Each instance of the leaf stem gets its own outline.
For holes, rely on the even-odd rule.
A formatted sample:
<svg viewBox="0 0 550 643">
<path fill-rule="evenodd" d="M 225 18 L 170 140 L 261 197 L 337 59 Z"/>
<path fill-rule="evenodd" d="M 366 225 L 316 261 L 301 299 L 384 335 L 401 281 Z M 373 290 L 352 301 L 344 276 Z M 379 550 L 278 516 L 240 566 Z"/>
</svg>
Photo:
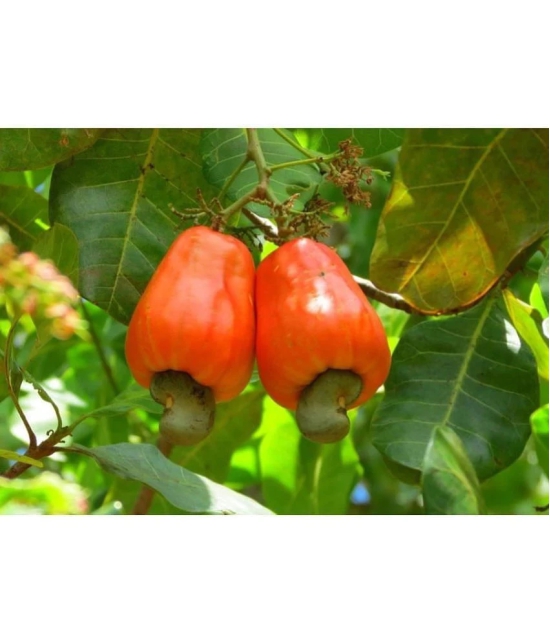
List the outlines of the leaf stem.
<svg viewBox="0 0 550 643">
<path fill-rule="evenodd" d="M 316 163 L 321 164 L 331 160 L 337 156 L 338 156 L 338 153 L 327 156 L 320 156 L 290 161 L 274 165 L 269 166 L 268 169 L 269 173 L 279 170 L 301 165 L 312 164 Z"/>
<path fill-rule="evenodd" d="M 251 159 L 249 157 L 247 153 L 241 162 L 236 168 L 233 173 L 229 176 L 224 185 L 218 197 L 219 201 L 222 202 L 229 188 L 233 183 L 236 178 L 244 168 L 248 164 Z"/>
<path fill-rule="evenodd" d="M 296 141 L 291 137 L 286 134 L 283 129 L 277 128 L 272 129 L 291 146 L 298 151 L 311 159 L 316 159 L 318 155 L 304 148 Z"/>
</svg>

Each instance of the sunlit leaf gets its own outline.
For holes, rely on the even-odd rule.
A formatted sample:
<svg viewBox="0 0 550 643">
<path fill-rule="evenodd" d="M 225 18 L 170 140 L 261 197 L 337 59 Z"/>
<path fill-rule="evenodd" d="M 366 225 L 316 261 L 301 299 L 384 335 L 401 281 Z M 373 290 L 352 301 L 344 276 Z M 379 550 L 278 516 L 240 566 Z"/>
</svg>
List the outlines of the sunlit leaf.
<svg viewBox="0 0 550 643">
<path fill-rule="evenodd" d="M 539 281 L 538 281 L 544 302 L 546 306 L 547 311 L 550 311 L 549 306 L 548 289 L 549 291 L 549 260 L 548 255 L 544 259 L 542 264 L 539 270 Z"/>
<path fill-rule="evenodd" d="M 531 416 L 531 424 L 539 463 L 547 478 L 549 477 L 549 407 L 548 404 L 536 410 Z"/>
<path fill-rule="evenodd" d="M 524 341 L 528 344 L 536 359 L 538 372 L 540 377 L 548 382 L 549 376 L 549 352 L 547 342 L 543 339 L 535 318 L 537 311 L 515 297 L 511 291 L 506 289 L 503 294 L 509 316 L 519 334 Z"/>
<path fill-rule="evenodd" d="M 501 276 L 512 260 L 548 231 L 548 129 L 408 129 L 401 151 L 395 179 L 381 218 L 376 242 L 371 259 L 370 278 L 383 290 L 400 293 L 412 306 L 423 312 L 439 312 L 459 310 L 479 300 Z"/>
<path fill-rule="evenodd" d="M 269 510 L 250 498 L 211 481 L 204 477 L 191 472 L 171 462 L 154 445 L 122 443 L 88 449 L 75 444 L 70 450 L 93 457 L 103 468 L 117 476 L 136 480 L 149 486 L 164 496 L 171 504 L 188 513 L 197 514 L 271 514 Z"/>
<path fill-rule="evenodd" d="M 301 436 L 292 414 L 266 397 L 264 404 L 264 415 L 259 433 L 264 431 L 259 450 L 263 497 L 268 506 L 281 514 L 343 514 L 347 512 L 351 492 L 360 474 L 359 458 L 349 437 L 337 443 L 321 445 L 309 441 Z"/>
<path fill-rule="evenodd" d="M 539 397 L 536 364 L 530 350 L 521 340 L 506 314 L 505 307 L 499 298 L 491 297 L 469 311 L 450 318 L 425 321 L 413 327 L 403 335 L 393 355 L 391 372 L 385 384 L 385 397 L 377 410 L 373 423 L 374 443 L 384 456 L 418 477 L 434 429 L 439 426 L 452 428 L 460 438 L 480 480 L 484 480 L 510 465 L 522 452 L 530 433 L 529 416 L 538 407 Z"/>
<path fill-rule="evenodd" d="M 472 465 L 458 436 L 449 428 L 442 426 L 434 427 L 432 435 L 427 447 L 422 467 L 422 486 L 425 510 L 427 514 L 476 514 L 485 513 L 478 480 Z"/>
<path fill-rule="evenodd" d="M 43 128 L 19 129 L 0 128 L 0 170 L 28 170 L 47 167 L 70 157 L 93 145 L 102 131 L 98 129 L 65 129 Z"/>
<path fill-rule="evenodd" d="M 196 191 L 200 187 L 208 198 L 209 188 L 202 175 L 198 148 L 200 131 L 179 129 L 120 129 L 105 131 L 94 147 L 56 166 L 52 179 L 50 198 L 50 214 L 53 221 L 69 227 L 78 238 L 80 265 L 80 290 L 84 297 L 105 310 L 117 320 L 127 323 L 140 296 L 158 264 L 177 234 L 185 225 L 170 209 L 171 204 L 179 210 L 196 206 Z"/>
<path fill-rule="evenodd" d="M 13 243 L 22 251 L 30 250 L 37 238 L 43 231 L 43 227 L 37 222 L 41 221 L 47 224 L 48 220 L 48 203 L 31 189 L 27 187 L 19 187 L 0 185 L 0 225 L 7 226 Z"/>
<path fill-rule="evenodd" d="M 12 460 L 35 466 L 39 468 L 43 468 L 44 464 L 40 461 L 25 455 L 19 454 L 15 452 L 3 449 L 0 449 L 0 458 Z"/>
</svg>

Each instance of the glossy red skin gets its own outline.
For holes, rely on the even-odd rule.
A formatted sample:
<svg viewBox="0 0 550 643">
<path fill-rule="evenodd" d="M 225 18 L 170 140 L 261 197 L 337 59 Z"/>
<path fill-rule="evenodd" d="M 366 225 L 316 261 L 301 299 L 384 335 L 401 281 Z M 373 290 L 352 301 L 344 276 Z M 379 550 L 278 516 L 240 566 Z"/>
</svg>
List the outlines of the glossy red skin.
<svg viewBox="0 0 550 643">
<path fill-rule="evenodd" d="M 332 248 L 309 239 L 297 239 L 287 243 L 266 257 L 256 271 L 256 309 L 257 313 L 256 356 L 260 378 L 268 394 L 280 405 L 292 410 L 296 408 L 301 391 L 319 375 L 329 368 L 355 371 L 363 380 L 363 388 L 359 398 L 348 407 L 357 407 L 373 396 L 388 375 L 391 359 L 386 336 L 381 321 L 343 262 Z"/>
<path fill-rule="evenodd" d="M 254 277 L 255 269 L 251 254 L 242 242 L 232 237 L 198 225 L 183 232 L 174 242 L 159 265 L 141 297 L 130 321 L 125 345 L 127 362 L 134 377 L 140 385 L 149 388 L 154 373 L 169 370 L 186 372 L 201 384 L 212 389 L 216 402 L 227 401 L 237 396 L 248 383 L 253 369 L 255 328 L 254 305 Z"/>
</svg>

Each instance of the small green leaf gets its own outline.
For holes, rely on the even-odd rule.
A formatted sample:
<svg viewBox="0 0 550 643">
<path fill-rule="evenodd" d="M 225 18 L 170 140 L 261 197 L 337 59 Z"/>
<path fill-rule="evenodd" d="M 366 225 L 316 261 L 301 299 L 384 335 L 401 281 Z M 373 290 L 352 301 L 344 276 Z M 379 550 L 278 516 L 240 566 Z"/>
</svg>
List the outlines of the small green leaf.
<svg viewBox="0 0 550 643">
<path fill-rule="evenodd" d="M 0 225 L 7 225 L 12 241 L 20 251 L 26 251 L 31 249 L 38 236 L 42 233 L 43 229 L 37 221 L 48 222 L 48 202 L 28 187 L 20 187 L 0 185 Z"/>
<path fill-rule="evenodd" d="M 13 460 L 38 467 L 39 468 L 43 468 L 44 464 L 40 461 L 25 455 L 22 455 L 12 451 L 8 450 L 0 449 L 0 458 L 4 458 L 9 460 Z"/>
<path fill-rule="evenodd" d="M 136 480 L 153 488 L 177 508 L 192 514 L 271 514 L 269 510 L 250 498 L 231 490 L 204 477 L 191 472 L 175 464 L 168 459 L 153 445 L 123 443 L 89 449 L 75 444 L 69 450 L 93 457 L 104 469 L 122 478 Z"/>
<path fill-rule="evenodd" d="M 93 145 L 99 136 L 101 129 L 60 129 L 48 128 L 14 129 L 6 128 L 0 130 L 0 170 L 29 170 L 51 166 Z"/>
<path fill-rule="evenodd" d="M 72 231 L 67 227 L 61 224 L 55 224 L 53 227 L 41 233 L 35 241 L 33 248 L 35 253 L 44 259 L 50 259 L 61 273 L 67 276 L 76 287 L 78 283 L 78 273 L 79 269 L 78 254 L 78 240 Z"/>
<path fill-rule="evenodd" d="M 427 514 L 441 514 L 445 515 L 454 514 L 483 514 L 485 511 L 478 480 L 474 469 L 458 436 L 450 429 L 444 426 L 438 426 L 433 430 L 432 435 L 427 447 L 422 467 L 422 487 L 425 509 Z"/>
<path fill-rule="evenodd" d="M 547 478 L 549 477 L 549 407 L 548 404 L 538 409 L 532 414 L 530 419 L 539 463 Z"/>
</svg>

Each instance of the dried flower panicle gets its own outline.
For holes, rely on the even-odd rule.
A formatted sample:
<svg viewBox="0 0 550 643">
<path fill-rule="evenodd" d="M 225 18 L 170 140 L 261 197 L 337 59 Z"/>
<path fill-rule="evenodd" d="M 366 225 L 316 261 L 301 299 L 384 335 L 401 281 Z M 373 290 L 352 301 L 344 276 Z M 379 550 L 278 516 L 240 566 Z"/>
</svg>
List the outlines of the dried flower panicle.
<svg viewBox="0 0 550 643">
<path fill-rule="evenodd" d="M 363 153 L 363 149 L 352 143 L 351 138 L 339 143 L 339 148 L 342 153 L 330 162 L 330 169 L 325 178 L 341 188 L 347 202 L 351 204 L 360 204 L 367 208 L 371 208 L 371 203 L 370 192 L 361 188 L 360 184 L 363 180 L 369 186 L 372 182 L 372 172 L 371 168 L 361 165 L 359 160 Z"/>
<path fill-rule="evenodd" d="M 33 252 L 18 253 L 5 229 L 0 228 L 0 303 L 9 303 L 15 315 L 29 314 L 35 322 L 46 322 L 47 329 L 54 338 L 67 339 L 83 325 L 75 307 L 79 300 L 79 294 L 68 278 L 60 273 L 51 261 L 41 259 Z"/>
</svg>

